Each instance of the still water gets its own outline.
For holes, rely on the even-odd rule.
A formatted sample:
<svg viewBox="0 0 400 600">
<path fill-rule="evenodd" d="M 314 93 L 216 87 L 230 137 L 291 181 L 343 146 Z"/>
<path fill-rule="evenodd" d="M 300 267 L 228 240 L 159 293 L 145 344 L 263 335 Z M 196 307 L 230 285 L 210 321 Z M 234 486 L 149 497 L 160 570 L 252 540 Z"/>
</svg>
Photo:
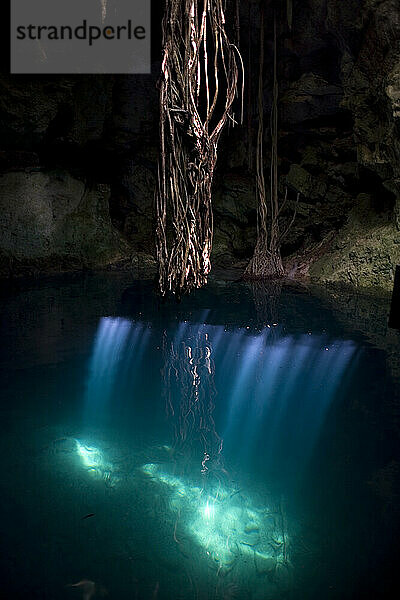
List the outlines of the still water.
<svg viewBox="0 0 400 600">
<path fill-rule="evenodd" d="M 8 598 L 181 600 L 392 598 L 398 575 L 397 536 L 399 529 L 399 443 L 398 332 L 386 328 L 388 301 L 278 285 L 266 286 L 217 281 L 180 303 L 158 304 L 149 283 L 131 281 L 127 275 L 108 274 L 44 282 L 12 291 L 1 298 L 0 382 L 1 386 L 1 595 Z"/>
</svg>

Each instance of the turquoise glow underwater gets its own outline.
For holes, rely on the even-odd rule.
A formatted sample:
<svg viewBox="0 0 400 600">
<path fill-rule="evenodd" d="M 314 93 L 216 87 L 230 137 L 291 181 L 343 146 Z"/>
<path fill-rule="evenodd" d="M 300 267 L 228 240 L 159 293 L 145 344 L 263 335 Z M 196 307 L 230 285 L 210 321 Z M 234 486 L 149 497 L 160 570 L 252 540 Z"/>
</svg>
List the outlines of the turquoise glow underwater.
<svg viewBox="0 0 400 600">
<path fill-rule="evenodd" d="M 3 392 L 1 437 L 3 529 L 1 540 L 1 576 L 9 598 L 83 598 L 83 588 L 69 586 L 84 580 L 95 582 L 93 597 L 152 599 L 203 599 L 364 598 L 367 589 L 385 592 L 393 559 L 396 514 L 391 501 L 399 481 L 397 435 L 392 418 L 398 387 L 385 351 L 360 332 L 351 318 L 343 318 L 316 294 L 286 287 L 273 294 L 238 283 L 212 285 L 180 303 L 158 305 L 148 286 L 104 275 L 102 279 L 64 281 L 31 288 L 4 303 L 1 330 L 4 343 L 0 355 L 0 380 Z M 22 312 L 25 326 L 16 328 Z"/>
</svg>

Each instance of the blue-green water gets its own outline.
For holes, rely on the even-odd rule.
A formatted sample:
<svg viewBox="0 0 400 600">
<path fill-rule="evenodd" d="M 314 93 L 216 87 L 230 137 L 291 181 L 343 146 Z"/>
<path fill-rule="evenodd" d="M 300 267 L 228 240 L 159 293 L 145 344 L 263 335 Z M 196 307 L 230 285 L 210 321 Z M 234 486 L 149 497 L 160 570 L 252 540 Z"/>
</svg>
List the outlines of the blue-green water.
<svg viewBox="0 0 400 600">
<path fill-rule="evenodd" d="M 398 495 L 400 488 L 397 363 L 398 333 L 386 329 L 387 302 L 350 296 L 338 306 L 333 295 L 295 288 L 252 286 L 236 282 L 215 283 L 184 301 L 159 305 L 149 284 L 130 281 L 128 276 L 112 274 L 33 284 L 2 297 L 0 365 L 2 431 L 1 442 L 1 595 L 11 598 L 210 599 L 392 598 L 397 579 Z M 69 586 L 84 580 L 96 582 L 92 585 Z"/>
</svg>

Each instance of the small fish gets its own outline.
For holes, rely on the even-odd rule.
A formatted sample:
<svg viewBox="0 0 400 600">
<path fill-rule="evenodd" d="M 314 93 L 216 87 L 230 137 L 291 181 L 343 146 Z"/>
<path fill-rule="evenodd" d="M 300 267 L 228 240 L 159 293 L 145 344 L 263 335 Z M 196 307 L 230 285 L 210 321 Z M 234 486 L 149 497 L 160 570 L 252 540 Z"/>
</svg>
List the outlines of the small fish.
<svg viewBox="0 0 400 600">
<path fill-rule="evenodd" d="M 83 516 L 81 520 L 82 520 L 95 516 L 95 513 L 90 513 L 88 514 L 84 516 Z"/>
<path fill-rule="evenodd" d="M 96 585 L 93 581 L 87 580 L 82 580 L 74 584 L 68 584 L 67 588 L 68 587 L 71 587 L 79 589 L 82 593 L 82 600 L 91 600 L 95 594 L 96 592 Z"/>
</svg>

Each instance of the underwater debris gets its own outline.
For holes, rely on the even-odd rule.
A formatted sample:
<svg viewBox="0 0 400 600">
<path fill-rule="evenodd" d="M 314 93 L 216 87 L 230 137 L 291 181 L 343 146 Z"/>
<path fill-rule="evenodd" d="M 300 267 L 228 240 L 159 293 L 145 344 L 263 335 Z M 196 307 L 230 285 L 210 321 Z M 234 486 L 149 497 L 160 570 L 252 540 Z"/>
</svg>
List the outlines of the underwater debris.
<svg viewBox="0 0 400 600">
<path fill-rule="evenodd" d="M 102 598 L 106 596 L 108 592 L 102 585 L 90 580 L 85 579 L 73 584 L 68 584 L 67 587 L 78 589 L 82 594 L 82 600 L 90 600 L 93 598 Z"/>
</svg>

